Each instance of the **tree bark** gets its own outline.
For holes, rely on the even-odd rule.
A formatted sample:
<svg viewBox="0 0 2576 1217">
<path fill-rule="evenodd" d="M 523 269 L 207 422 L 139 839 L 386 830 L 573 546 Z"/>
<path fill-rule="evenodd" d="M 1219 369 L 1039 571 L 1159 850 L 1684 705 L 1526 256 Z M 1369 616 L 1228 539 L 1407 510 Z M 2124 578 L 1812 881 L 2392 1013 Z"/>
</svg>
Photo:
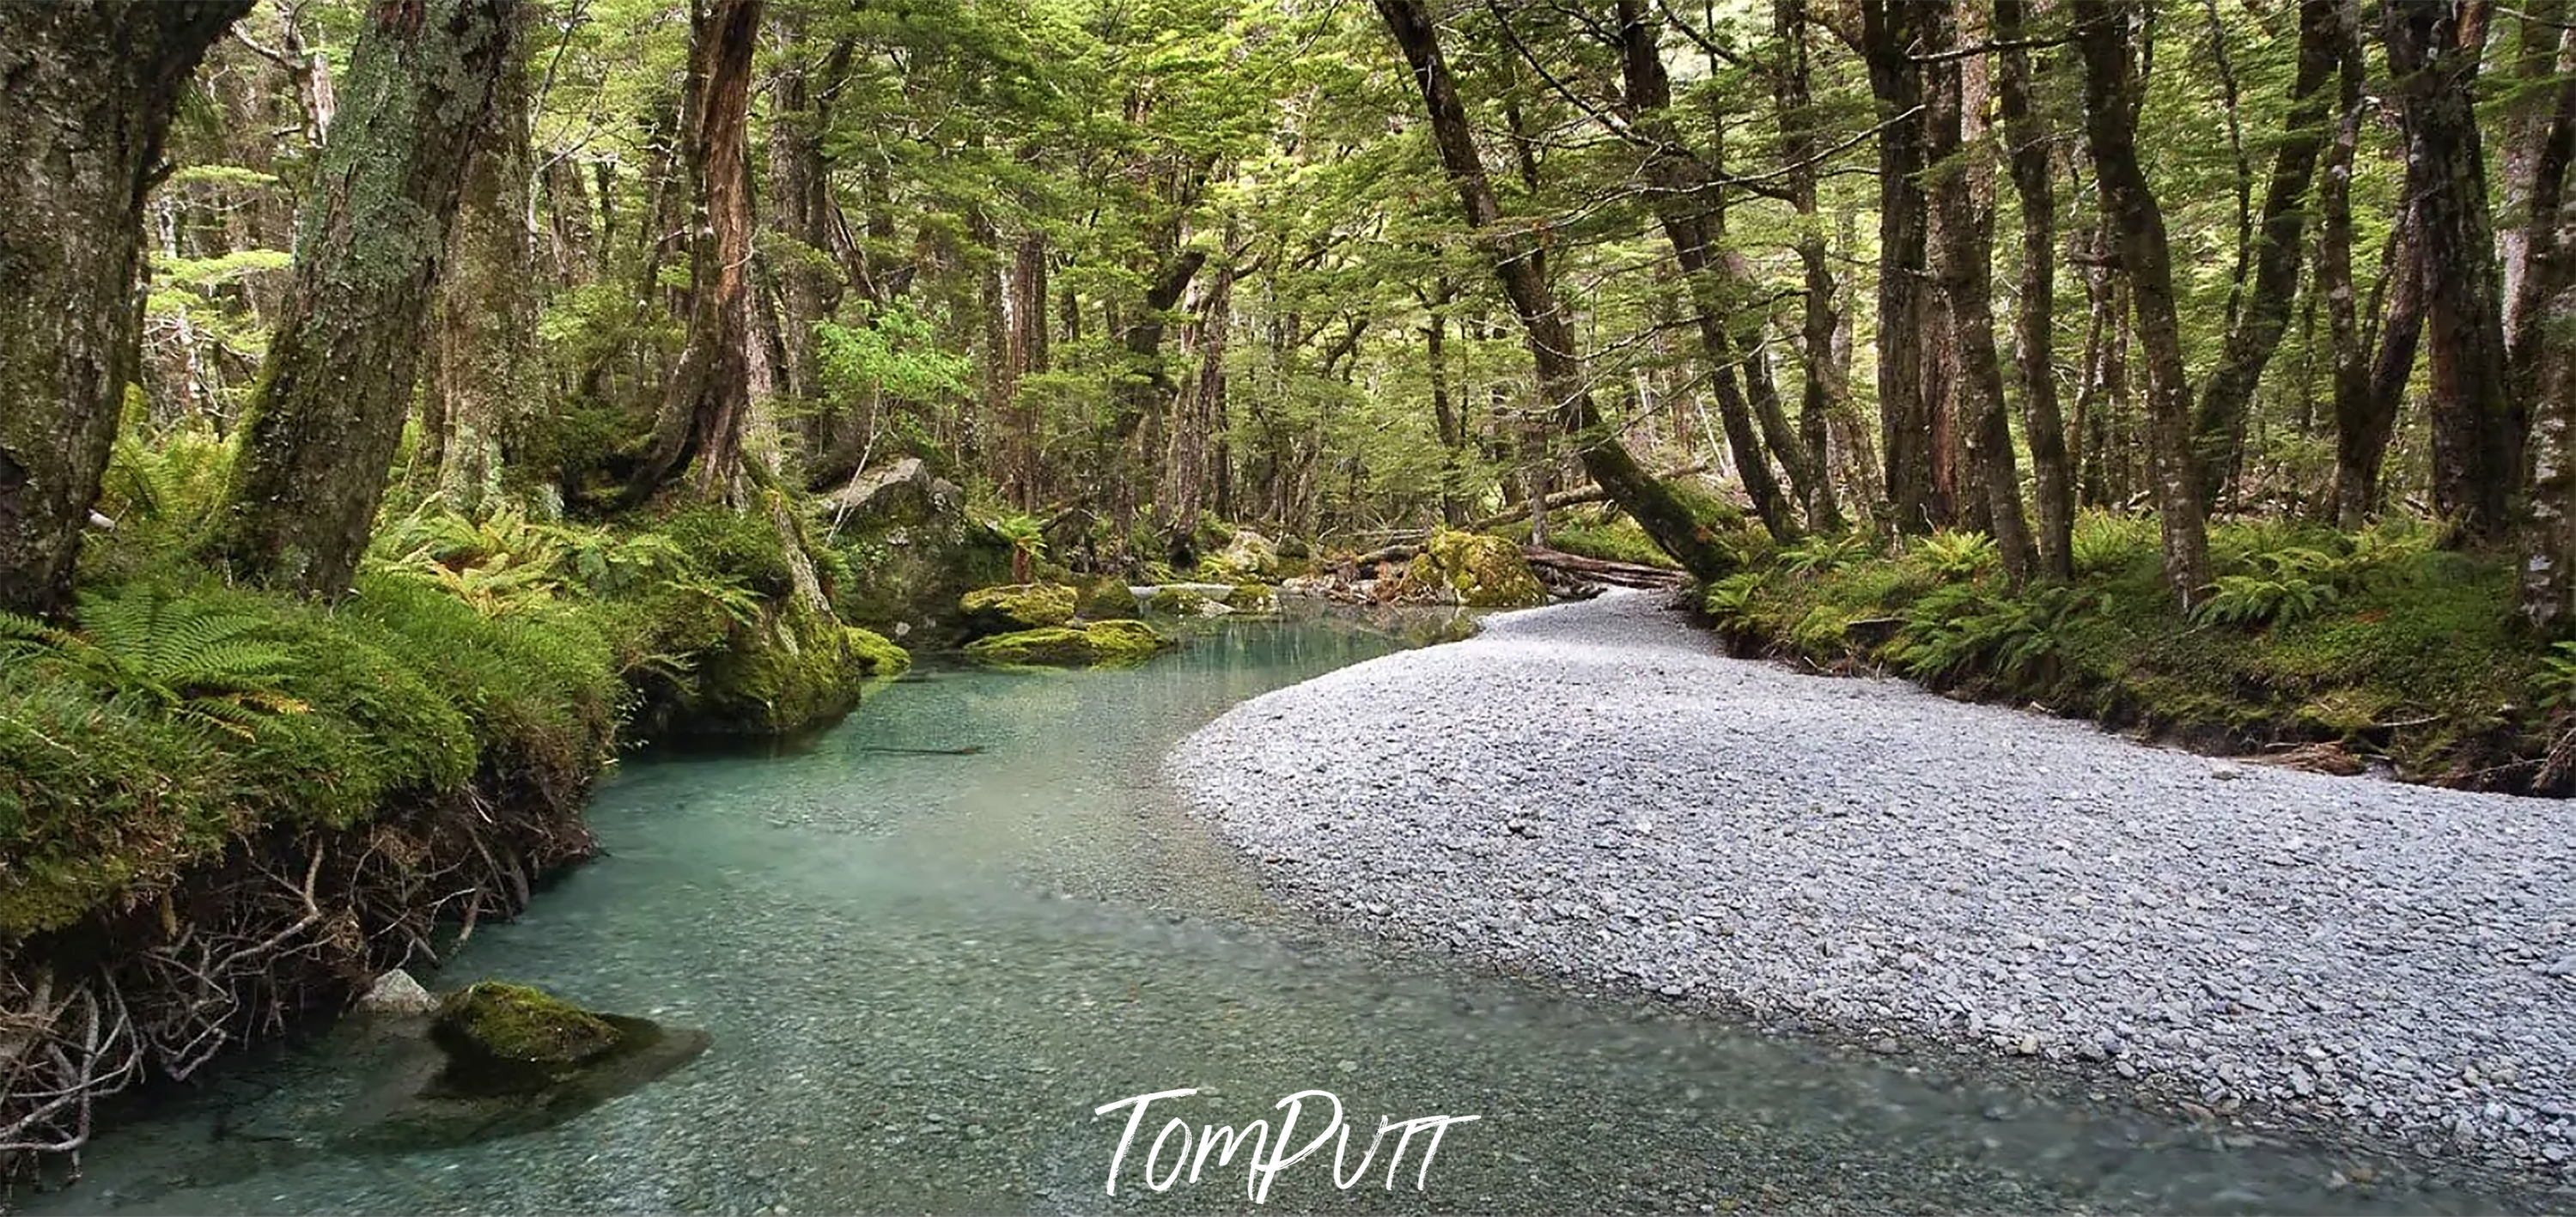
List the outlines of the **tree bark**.
<svg viewBox="0 0 2576 1217">
<path fill-rule="evenodd" d="M 692 283 L 688 337 L 660 413 L 653 442 L 622 496 L 628 506 L 639 503 L 694 464 L 698 495 L 739 504 L 744 472 L 742 440 L 751 404 L 747 344 L 752 218 L 746 132 L 752 59 L 761 19 L 762 0 L 694 0 L 692 16 L 693 99 L 688 105 L 682 152 L 697 202 L 691 245 Z"/>
<path fill-rule="evenodd" d="M 2429 360 L 2434 509 L 2454 520 L 2464 544 L 2501 539 L 2510 522 L 2509 509 L 2518 476 L 2527 414 L 2508 392 L 2501 290 L 2487 202 L 2480 130 L 2474 109 L 2473 86 L 2484 45 L 2484 5 L 2471 0 L 2415 0 L 2383 6 L 2383 34 L 2407 141 L 2407 192 L 2426 305 L 2425 344 Z"/>
<path fill-rule="evenodd" d="M 2123 0 L 2079 0 L 2076 11 L 2076 39 L 2084 66 L 2087 134 L 2108 217 L 2119 226 L 2121 256 L 2147 366 L 2148 392 L 2147 419 L 2167 582 L 2187 610 L 2209 580 L 2205 522 L 2200 503 L 2191 436 L 2191 392 L 2182 353 L 2167 239 L 2162 213 L 2136 156 L 2136 122 L 2143 91 L 2136 73 L 2129 32 L 2135 9 Z"/>
<path fill-rule="evenodd" d="M 1520 320 L 1544 396 L 1556 407 L 1563 430 L 1577 439 L 1577 452 L 1586 472 L 1663 548 L 1700 580 L 1720 579 L 1737 567 L 1735 557 L 1682 497 L 1638 465 L 1614 434 L 1607 433 L 1587 387 L 1570 326 L 1527 235 L 1497 227 L 1502 215 L 1475 142 L 1467 113 L 1439 46 L 1437 27 L 1423 0 L 1375 0 L 1376 7 L 1405 55 L 1421 95 L 1445 169 L 1458 192 L 1466 221 L 1477 233 Z"/>
<path fill-rule="evenodd" d="M 1838 284 L 1832 270 L 1818 203 L 1820 123 L 1812 97 L 1805 0 L 1774 0 L 1774 26 L 1785 60 L 1773 77 L 1782 157 L 1786 162 L 1783 191 L 1801 219 L 1794 242 L 1802 273 L 1800 435 L 1814 474 L 1804 506 L 1810 526 L 1820 531 L 1839 531 L 1845 524 L 1832 480 L 1832 421 L 1837 411 L 1848 407 L 1848 388 L 1833 350 L 1843 323 L 1837 304 Z"/>
<path fill-rule="evenodd" d="M 2307 196 L 2319 150 L 2325 143 L 2329 85 L 2341 61 L 2339 0 L 2301 0 L 2298 61 L 2289 110 L 2267 184 L 2253 250 L 2251 285 L 2234 317 L 2216 367 L 2201 394 L 2195 426 L 2201 475 L 2200 495 L 2204 510 L 2215 511 L 2241 468 L 2249 409 L 2259 379 L 2284 334 L 2297 285 Z"/>
<path fill-rule="evenodd" d="M 1918 0 L 1862 0 L 1862 46 L 1881 130 L 1878 141 L 1879 280 L 1877 294 L 1877 376 L 1888 514 L 1898 532 L 1926 532 L 1934 525 L 1935 455 L 1933 429 L 1922 377 L 1926 310 L 1922 283 L 1928 278 L 1926 221 L 1930 210 L 1918 179 L 1925 166 L 1920 112 L 1924 101 L 1923 68 L 1913 57 L 1928 13 Z"/>
<path fill-rule="evenodd" d="M 434 437 L 439 451 L 438 489 L 451 508 L 471 514 L 481 506 L 483 487 L 497 472 L 525 417 L 538 401 L 532 357 L 538 309 L 535 260 L 527 225 L 532 164 L 529 109 L 532 99 L 525 55 L 507 54 L 493 92 L 492 123 L 472 151 L 448 248 L 449 269 L 441 281 L 434 308 L 432 384 L 442 426 Z M 512 30 L 513 47 L 520 45 L 525 30 Z M 526 13 L 514 13 L 512 20 L 525 24 Z"/>
<path fill-rule="evenodd" d="M 140 316 L 137 292 L 145 196 L 158 177 L 161 148 L 183 88 L 209 46 L 250 7 L 249 0 L 202 0 L 190 4 L 62 3 L 0 9 L 0 81 L 6 81 L 13 116 L 0 129 L 0 264 L 0 610 L 51 615 L 69 607 L 79 542 L 114 443 L 127 384 L 138 377 Z"/>
<path fill-rule="evenodd" d="M 345 590 L 368 541 L 387 473 L 408 413 L 430 308 L 473 147 L 490 127 L 496 82 L 515 53 L 518 0 L 428 0 L 420 5 L 375 5 L 361 29 L 322 160 L 300 223 L 294 288 L 246 414 L 243 442 L 227 493 L 219 546 L 237 574 L 272 586 L 333 597 Z"/>
<path fill-rule="evenodd" d="M 2519 19 L 2518 77 L 2521 84 L 2506 122 L 2504 227 L 2501 233 L 2505 354 L 2516 402 L 2547 402 L 2536 383 L 2549 329 L 2544 321 L 2567 276 L 2576 272 L 2563 236 L 2562 213 L 2568 206 L 2570 163 L 2576 159 L 2576 4 L 2566 0 L 2532 0 Z"/>
<path fill-rule="evenodd" d="M 2063 419 L 2057 391 L 2054 353 L 2056 248 L 2055 207 L 2048 122 L 2033 102 L 2033 71 L 2027 50 L 2017 44 L 2026 39 L 2028 0 L 1994 0 L 1994 39 L 2003 45 L 1997 89 L 2011 174 L 2020 203 L 2022 242 L 2016 323 L 2017 359 L 2024 402 L 2025 439 L 2032 457 L 2038 572 L 2051 579 L 2073 578 L 2071 535 L 2075 501 Z"/>
<path fill-rule="evenodd" d="M 1936 169 L 1929 189 L 1941 237 L 1934 257 L 1937 281 L 1946 301 L 1958 358 L 1957 398 L 1989 524 L 2008 577 L 2016 584 L 2027 580 L 2036 562 L 2022 503 L 1994 331 L 1989 254 L 1991 215 L 1972 176 L 1976 150 L 1964 146 L 1964 127 L 1970 106 L 1981 110 L 1984 99 L 1965 89 L 1964 74 L 1954 61 L 1936 69 L 1927 101 L 1926 158 Z M 1948 25 L 1948 14 L 1934 14 L 1930 20 Z"/>
</svg>

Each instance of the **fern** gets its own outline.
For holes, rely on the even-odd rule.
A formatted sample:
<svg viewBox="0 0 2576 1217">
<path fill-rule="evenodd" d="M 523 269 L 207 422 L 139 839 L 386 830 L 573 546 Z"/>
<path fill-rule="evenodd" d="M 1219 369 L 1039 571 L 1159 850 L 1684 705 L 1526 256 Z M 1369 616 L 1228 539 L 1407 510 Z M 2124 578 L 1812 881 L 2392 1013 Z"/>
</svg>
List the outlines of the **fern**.
<svg viewBox="0 0 2576 1217">
<path fill-rule="evenodd" d="M 1739 632 L 1748 629 L 1753 623 L 1753 599 L 1763 581 L 1760 573 L 1744 572 L 1727 577 L 1710 586 L 1703 600 L 1703 609 L 1720 629 Z"/>
<path fill-rule="evenodd" d="M 2061 586 L 2037 589 L 2023 597 L 2000 596 L 1977 585 L 1961 583 L 1935 589 L 1909 607 L 1906 623 L 1887 647 L 1887 659 L 1910 676 L 1937 681 L 1981 670 L 2018 680 L 2060 654 L 2063 627 L 2073 618 L 2096 607 L 2097 596 Z"/>
<path fill-rule="evenodd" d="M 264 636 L 270 623 L 258 616 L 209 607 L 152 590 L 122 596 L 81 598 L 79 631 L 60 629 L 24 617 L 0 614 L 0 655 L 52 660 L 70 675 L 113 697 L 140 701 L 174 717 L 192 718 L 246 736 L 268 715 L 305 713 L 310 707 L 282 691 L 292 653 Z"/>
<path fill-rule="evenodd" d="M 2220 575 L 2206 591 L 2207 595 L 2192 609 L 2193 620 L 2204 625 L 2238 625 L 2251 626 L 2287 624 L 2316 615 L 2339 595 L 2332 584 L 2292 573 L 2277 572 L 2269 575 Z"/>
<path fill-rule="evenodd" d="M 1973 578 L 2000 560 L 2000 550 L 1993 538 L 1987 534 L 1943 529 L 1934 533 L 1919 544 L 1919 551 L 1928 567 L 1946 580 L 1957 581 Z"/>
<path fill-rule="evenodd" d="M 2542 670 L 2533 677 L 2532 686 L 2538 706 L 2542 709 L 2554 713 L 2576 708 L 2576 641 L 2560 641 L 2553 644 L 2548 655 L 2544 656 Z M 0 622 L 0 628 L 5 628 L 5 622 Z"/>
<path fill-rule="evenodd" d="M 2096 573 L 2120 570 L 2155 552 L 2160 543 L 2158 527 L 2153 519 L 2113 515 L 2099 511 L 2087 511 L 2077 518 L 2072 530 L 2071 557 L 2078 573 Z"/>
<path fill-rule="evenodd" d="M 1810 536 L 1781 554 L 1779 561 L 1782 568 L 1795 575 L 1810 576 L 1829 573 L 1869 555 L 1870 545 L 1867 536 L 1857 533 L 1847 533 L 1836 536 Z"/>
</svg>

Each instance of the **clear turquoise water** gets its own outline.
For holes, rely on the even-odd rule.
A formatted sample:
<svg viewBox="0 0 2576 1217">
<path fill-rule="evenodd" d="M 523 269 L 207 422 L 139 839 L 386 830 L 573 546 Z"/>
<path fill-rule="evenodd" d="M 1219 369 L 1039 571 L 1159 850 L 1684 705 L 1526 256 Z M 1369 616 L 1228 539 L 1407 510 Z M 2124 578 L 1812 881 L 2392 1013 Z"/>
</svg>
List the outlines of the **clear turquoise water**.
<svg viewBox="0 0 2576 1217">
<path fill-rule="evenodd" d="M 1078 1212 L 1136 1208 L 1195 1213 L 1247 1207 L 1242 1161 L 1157 1195 L 1139 1177 L 1160 1106 L 1109 1196 L 1103 1189 L 1125 1120 L 1093 1109 L 1139 1093 L 1195 1086 L 1207 1092 L 1170 1109 L 1196 1123 L 1246 1124 L 1302 1089 L 1335 1091 L 1367 1134 L 1380 1116 L 1480 1115 L 1448 1133 L 1425 1176 L 1417 1146 L 1389 1190 L 1382 1165 L 1347 1192 L 1329 1179 L 1329 1150 L 1278 1174 L 1267 1207 L 1303 1210 L 2474 1210 L 2541 1203 L 2496 1180 L 2443 1176 L 2342 1148 L 2223 1136 L 2150 1118 L 2119 1097 L 1967 1055 L 1888 1059 L 1675 1013 L 1652 1003 L 1406 955 L 1285 911 L 1155 781 L 1164 748 L 1242 698 L 1407 645 L 1407 640 L 1338 620 L 1226 625 L 1135 671 L 1041 674 L 940 671 L 881 691 L 840 727 L 785 755 L 671 757 L 630 762 L 600 789 L 590 816 L 606 852 L 556 885 L 516 924 L 483 927 L 433 984 L 496 976 L 537 983 L 592 1006 L 712 1031 L 714 1047 L 685 1070 L 549 1129 L 457 1147 L 358 1154 L 322 1141 L 364 1076 L 368 1058 L 337 1037 L 259 1054 L 97 1139 L 86 1182 L 33 1207 L 166 1212 Z M 974 755 L 915 755 L 872 750 L 968 748 Z"/>
</svg>

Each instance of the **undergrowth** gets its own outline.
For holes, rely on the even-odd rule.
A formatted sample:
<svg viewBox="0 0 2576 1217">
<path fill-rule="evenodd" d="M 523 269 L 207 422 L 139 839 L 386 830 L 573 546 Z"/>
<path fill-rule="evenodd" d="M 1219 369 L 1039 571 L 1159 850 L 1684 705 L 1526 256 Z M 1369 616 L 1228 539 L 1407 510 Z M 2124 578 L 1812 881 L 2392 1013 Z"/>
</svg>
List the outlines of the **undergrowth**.
<svg viewBox="0 0 2576 1217">
<path fill-rule="evenodd" d="M 1964 696 L 2009 700 L 2235 753 L 2322 743 L 2355 760 L 2379 758 L 2409 779 L 2513 790 L 2534 785 L 2542 756 L 2576 710 L 2576 643 L 2548 649 L 2521 629 L 2512 614 L 2513 572 L 2509 563 L 2437 548 L 2432 527 L 2400 520 L 2354 534 L 2292 523 L 2229 523 L 2211 530 L 2213 578 L 2186 614 L 2164 584 L 2155 521 L 2087 512 L 2073 534 L 2074 582 L 2010 588 L 1985 537 L 1943 532 L 1882 554 L 1860 537 L 1807 538 L 1767 563 L 1704 589 L 1703 611 L 1745 651 L 1778 655 L 1830 671 L 1899 674 Z"/>
</svg>

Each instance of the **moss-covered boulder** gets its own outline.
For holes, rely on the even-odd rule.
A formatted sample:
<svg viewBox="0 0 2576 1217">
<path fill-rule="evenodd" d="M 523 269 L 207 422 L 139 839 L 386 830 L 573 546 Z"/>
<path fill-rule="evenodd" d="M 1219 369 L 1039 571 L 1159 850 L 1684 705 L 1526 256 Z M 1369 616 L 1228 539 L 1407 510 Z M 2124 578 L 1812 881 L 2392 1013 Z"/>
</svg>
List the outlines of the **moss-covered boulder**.
<svg viewBox="0 0 2576 1217">
<path fill-rule="evenodd" d="M 908 640 L 919 631 L 943 640 L 957 637 L 958 598 L 968 590 L 1012 579 L 1012 544 L 989 523 L 971 517 L 960 488 L 934 475 L 920 459 L 907 458 L 862 474 L 828 498 L 839 519 L 832 544 L 850 577 L 834 582 L 834 605 L 841 619 Z"/>
<path fill-rule="evenodd" d="M 432 1040 L 448 1053 L 452 1067 L 472 1072 L 485 1081 L 504 1087 L 515 1076 L 534 1089 L 615 1051 L 622 1042 L 622 1032 L 605 1018 L 530 986 L 484 980 L 452 993 L 438 1005 L 431 1027 Z"/>
<path fill-rule="evenodd" d="M 1227 611 L 1223 605 L 1194 589 L 1180 586 L 1161 586 L 1156 589 L 1148 601 L 1149 607 L 1156 612 L 1176 616 L 1216 615 Z"/>
<path fill-rule="evenodd" d="M 1138 609 L 1137 597 L 1125 580 L 1113 575 L 1084 575 L 1074 577 L 1073 582 L 1077 594 L 1076 615 L 1082 619 L 1094 621 L 1132 618 Z"/>
<path fill-rule="evenodd" d="M 1111 666 L 1138 663 L 1176 644 L 1175 640 L 1141 620 L 1117 619 L 1010 632 L 980 639 L 964 648 L 964 654 L 970 661 L 995 666 Z"/>
<path fill-rule="evenodd" d="M 909 656 L 879 635 L 843 625 L 831 616 L 791 599 L 752 623 L 735 625 L 722 649 L 702 664 L 697 688 L 674 716 L 672 727 L 682 735 L 784 736 L 829 722 L 856 706 L 868 678 L 891 675 L 909 664 Z"/>
<path fill-rule="evenodd" d="M 1269 613 L 1277 610 L 1279 589 L 1275 585 L 1246 582 L 1238 585 L 1220 601 L 1230 610 L 1239 614 Z"/>
<path fill-rule="evenodd" d="M 970 638 L 1064 625 L 1074 617 L 1079 597 L 1073 587 L 1054 583 L 1031 583 L 982 588 L 966 593 L 959 601 L 963 625 Z"/>
<path fill-rule="evenodd" d="M 911 657 L 908 651 L 878 633 L 861 627 L 844 626 L 844 635 L 853 660 L 865 676 L 873 679 L 898 675 L 910 667 Z"/>
<path fill-rule="evenodd" d="M 1250 529 L 1236 529 L 1222 549 L 1204 556 L 1199 565 L 1199 576 L 1213 582 L 1233 583 L 1268 580 L 1278 577 L 1281 555 L 1275 545 L 1261 534 Z"/>
<path fill-rule="evenodd" d="M 1434 532 L 1404 572 L 1402 598 L 1451 603 L 1474 607 L 1523 607 L 1545 603 L 1549 596 L 1515 543 L 1501 537 L 1441 529 Z"/>
</svg>

